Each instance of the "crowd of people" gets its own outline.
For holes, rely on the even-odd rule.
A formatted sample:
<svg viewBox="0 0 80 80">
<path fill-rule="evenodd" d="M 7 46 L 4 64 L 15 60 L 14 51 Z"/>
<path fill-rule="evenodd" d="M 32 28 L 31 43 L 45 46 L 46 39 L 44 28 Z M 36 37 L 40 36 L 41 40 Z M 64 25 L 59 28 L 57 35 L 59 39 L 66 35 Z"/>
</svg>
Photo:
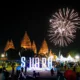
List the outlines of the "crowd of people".
<svg viewBox="0 0 80 80">
<path fill-rule="evenodd" d="M 72 65 L 68 64 L 64 64 L 66 65 L 58 64 L 60 65 L 56 65 L 52 68 L 51 68 L 50 72 L 52 77 L 53 76 L 54 76 L 56 72 L 56 80 L 72 80 L 70 79 L 75 80 L 80 80 L 80 72 L 76 72 L 76 67 L 79 66 L 80 66 L 80 64 L 74 64 Z M 0 80 L 25 80 L 29 79 L 27 80 L 32 79 L 30 80 L 36 79 L 36 80 L 40 78 L 41 77 L 40 72 L 33 71 L 33 75 L 31 76 L 30 76 L 26 74 L 28 72 L 24 72 L 24 70 L 22 67 L 21 70 L 16 70 L 15 72 L 14 68 L 15 67 L 13 67 L 11 72 L 7 71 L 5 67 L 4 67 L 0 69 Z M 58 68 L 63 67 L 64 67 L 65 71 L 62 73 L 61 69 Z M 73 65 L 73 70 L 70 70 L 70 69 Z M 66 69 L 67 67 L 67 71 Z M 66 78 L 66 76 L 67 76 L 67 77 Z M 53 80 L 54 80 L 54 79 L 53 78 Z"/>
<path fill-rule="evenodd" d="M 80 69 L 80 63 L 76 62 L 74 63 L 70 62 L 72 63 L 60 63 L 51 69 L 51 76 L 53 76 L 55 71 L 57 72 L 56 79 L 59 80 L 80 80 L 80 71 L 77 70 Z M 61 68 L 65 69 L 63 70 L 59 69 Z"/>
<path fill-rule="evenodd" d="M 23 80 L 32 79 L 32 80 L 40 77 L 40 73 L 35 71 L 33 71 L 33 75 L 32 76 L 26 75 L 26 71 L 25 73 L 23 68 L 20 69 L 22 70 L 16 70 L 16 73 L 14 69 L 14 67 L 11 72 L 8 72 L 5 67 L 4 67 L 0 69 L 0 80 Z"/>
</svg>

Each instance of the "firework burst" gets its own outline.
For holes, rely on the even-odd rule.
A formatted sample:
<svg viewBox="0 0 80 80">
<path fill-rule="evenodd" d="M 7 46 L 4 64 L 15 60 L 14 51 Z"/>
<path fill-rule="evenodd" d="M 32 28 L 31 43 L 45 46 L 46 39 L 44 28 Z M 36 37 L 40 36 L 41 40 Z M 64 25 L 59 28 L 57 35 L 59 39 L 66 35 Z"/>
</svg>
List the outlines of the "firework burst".
<svg viewBox="0 0 80 80">
<path fill-rule="evenodd" d="M 51 42 L 52 42 L 56 45 L 63 46 L 69 46 L 67 45 L 71 43 L 72 41 L 73 43 L 73 39 L 77 36 L 75 36 L 76 30 L 78 27 L 79 24 L 80 26 L 80 17 L 78 17 L 78 13 L 74 11 L 76 10 L 73 9 L 71 10 L 67 8 L 65 9 L 64 7 L 63 9 L 59 9 L 57 13 L 56 11 L 54 15 L 52 15 L 52 18 L 50 20 L 50 26 L 48 31 L 49 33 L 49 37 L 51 38 L 49 38 Z"/>
</svg>

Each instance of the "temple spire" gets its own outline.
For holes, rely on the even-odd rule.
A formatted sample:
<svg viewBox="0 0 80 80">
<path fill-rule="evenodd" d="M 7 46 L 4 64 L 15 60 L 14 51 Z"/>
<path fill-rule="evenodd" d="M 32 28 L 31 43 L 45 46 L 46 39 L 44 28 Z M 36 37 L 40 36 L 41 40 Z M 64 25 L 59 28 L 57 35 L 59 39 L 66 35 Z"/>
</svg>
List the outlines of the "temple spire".
<svg viewBox="0 0 80 80">
<path fill-rule="evenodd" d="M 31 49 L 31 42 L 29 37 L 27 33 L 28 32 L 25 32 L 24 36 L 21 42 L 21 47 L 25 48 L 26 49 Z"/>
<path fill-rule="evenodd" d="M 53 53 L 51 49 L 50 49 L 49 53 L 49 57 L 52 57 L 52 59 L 54 62 L 57 58 L 57 56 Z"/>
<path fill-rule="evenodd" d="M 44 55 L 46 55 L 48 52 L 48 46 L 46 41 L 45 38 L 40 49 L 39 54 Z"/>
<path fill-rule="evenodd" d="M 14 45 L 12 40 L 8 40 L 4 49 L 5 52 L 10 49 L 15 49 Z"/>
<path fill-rule="evenodd" d="M 37 50 L 35 42 L 33 40 L 32 47 L 32 49 L 36 55 L 37 51 Z"/>
<path fill-rule="evenodd" d="M 53 56 L 51 55 L 53 54 L 51 49 L 50 48 L 49 55 L 49 56 Z"/>
</svg>

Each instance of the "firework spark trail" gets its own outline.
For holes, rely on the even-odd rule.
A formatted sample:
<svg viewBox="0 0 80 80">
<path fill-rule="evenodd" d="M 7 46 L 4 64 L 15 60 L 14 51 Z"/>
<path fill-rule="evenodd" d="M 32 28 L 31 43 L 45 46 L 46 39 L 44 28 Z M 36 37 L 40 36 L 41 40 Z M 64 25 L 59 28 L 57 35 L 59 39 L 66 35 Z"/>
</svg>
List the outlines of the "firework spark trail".
<svg viewBox="0 0 80 80">
<path fill-rule="evenodd" d="M 52 18 L 50 20 L 50 27 L 48 31 L 49 33 L 49 37 L 51 38 L 49 38 L 51 42 L 52 42 L 56 45 L 63 46 L 68 46 L 68 44 L 69 44 L 74 41 L 73 40 L 75 37 L 76 30 L 78 27 L 79 24 L 80 26 L 80 17 L 78 17 L 78 13 L 74 11 L 76 10 L 73 9 L 71 10 L 67 8 L 68 9 L 62 8 L 64 9 L 59 9 L 57 13 L 56 11 L 54 15 L 52 15 Z"/>
</svg>

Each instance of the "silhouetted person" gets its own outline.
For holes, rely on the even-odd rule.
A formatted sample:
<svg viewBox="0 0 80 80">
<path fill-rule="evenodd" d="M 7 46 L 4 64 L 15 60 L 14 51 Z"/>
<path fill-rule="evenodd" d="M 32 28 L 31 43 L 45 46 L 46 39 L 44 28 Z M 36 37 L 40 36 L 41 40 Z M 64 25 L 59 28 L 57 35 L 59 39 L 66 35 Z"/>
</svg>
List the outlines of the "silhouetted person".
<svg viewBox="0 0 80 80">
<path fill-rule="evenodd" d="M 67 67 L 65 64 L 64 67 L 65 71 Z"/>
<path fill-rule="evenodd" d="M 2 68 L 0 68 L 0 73 L 2 73 Z"/>
<path fill-rule="evenodd" d="M 37 72 L 33 71 L 33 77 L 36 78 L 36 73 Z"/>
<path fill-rule="evenodd" d="M 5 80 L 8 80 L 9 78 L 9 73 L 6 69 L 5 74 Z"/>
<path fill-rule="evenodd" d="M 74 73 L 76 70 L 76 66 L 74 66 L 73 69 Z"/>
<path fill-rule="evenodd" d="M 17 70 L 16 73 L 15 78 L 16 76 L 16 80 L 18 80 L 19 74 L 20 74 L 20 70 Z"/>
<path fill-rule="evenodd" d="M 8 80 L 9 76 L 9 72 L 7 71 L 5 67 L 3 67 L 3 72 L 2 70 L 3 75 L 3 79 L 1 80 Z"/>
<path fill-rule="evenodd" d="M 57 78 L 57 80 L 66 80 L 62 73 L 60 73 L 60 74 Z"/>
<path fill-rule="evenodd" d="M 38 71 L 37 76 L 40 77 L 40 73 Z"/>
<path fill-rule="evenodd" d="M 61 76 L 62 74 L 58 69 L 57 73 L 57 77 Z"/>
<path fill-rule="evenodd" d="M 53 67 L 51 70 L 51 76 L 53 76 L 54 72 Z"/>
<path fill-rule="evenodd" d="M 22 73 L 24 69 L 24 68 L 22 66 L 21 71 Z"/>
<path fill-rule="evenodd" d="M 24 69 L 25 68 L 21 68 L 21 71 L 19 75 L 19 80 L 25 80 L 26 78 L 26 76 L 25 76 L 23 71 Z"/>
</svg>

